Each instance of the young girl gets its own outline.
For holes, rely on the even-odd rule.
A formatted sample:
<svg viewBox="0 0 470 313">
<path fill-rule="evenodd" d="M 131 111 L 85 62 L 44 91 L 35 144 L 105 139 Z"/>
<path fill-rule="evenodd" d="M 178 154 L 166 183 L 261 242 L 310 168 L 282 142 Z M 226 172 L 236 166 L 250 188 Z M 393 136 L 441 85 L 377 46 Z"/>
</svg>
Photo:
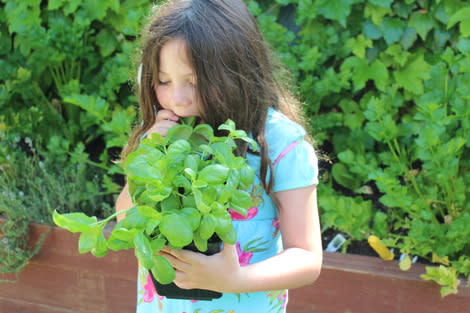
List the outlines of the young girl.
<svg viewBox="0 0 470 313">
<path fill-rule="evenodd" d="M 131 137 L 123 158 L 137 146 L 141 137 L 157 132 L 164 136 L 182 117 L 195 116 L 215 129 L 229 118 L 234 121 L 238 129 L 243 129 L 255 139 L 259 149 L 253 153 L 246 143 L 239 143 L 238 152 L 245 157 L 257 174 L 255 183 L 263 186 L 263 201 L 256 207 L 250 209 L 246 218 L 230 210 L 237 233 L 236 245 L 224 244 L 221 253 L 209 256 L 185 250 L 164 249 L 161 253 L 167 258 L 176 270 L 175 285 L 185 289 L 199 288 L 223 292 L 223 297 L 209 301 L 179 300 L 163 298 L 157 294 L 146 270 L 139 268 L 137 312 L 148 313 L 153 312 L 188 313 L 231 312 L 242 313 L 285 312 L 287 301 L 287 289 L 313 283 L 319 275 L 322 262 L 322 250 L 316 194 L 317 174 L 317 161 L 313 148 L 305 139 L 306 133 L 296 117 L 298 102 L 276 83 L 269 54 L 255 21 L 242 0 L 174 0 L 161 6 L 146 32 L 141 60 L 139 93 L 143 122 Z M 126 185 L 117 199 L 117 211 L 133 207 Z"/>
</svg>

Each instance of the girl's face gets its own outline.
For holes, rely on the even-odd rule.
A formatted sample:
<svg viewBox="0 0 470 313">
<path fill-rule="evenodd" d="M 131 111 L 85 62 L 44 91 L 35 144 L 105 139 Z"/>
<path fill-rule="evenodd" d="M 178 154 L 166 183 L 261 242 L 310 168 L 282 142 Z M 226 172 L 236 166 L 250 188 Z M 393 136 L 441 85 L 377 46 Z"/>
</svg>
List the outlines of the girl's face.
<svg viewBox="0 0 470 313">
<path fill-rule="evenodd" d="M 159 66 L 158 81 L 154 88 L 158 100 L 160 104 L 164 109 L 169 110 L 181 117 L 195 116 L 200 117 L 200 107 L 197 100 L 196 89 L 196 79 L 195 74 L 188 60 L 186 52 L 186 45 L 184 41 L 180 39 L 171 39 L 162 46 L 159 57 Z"/>
</svg>

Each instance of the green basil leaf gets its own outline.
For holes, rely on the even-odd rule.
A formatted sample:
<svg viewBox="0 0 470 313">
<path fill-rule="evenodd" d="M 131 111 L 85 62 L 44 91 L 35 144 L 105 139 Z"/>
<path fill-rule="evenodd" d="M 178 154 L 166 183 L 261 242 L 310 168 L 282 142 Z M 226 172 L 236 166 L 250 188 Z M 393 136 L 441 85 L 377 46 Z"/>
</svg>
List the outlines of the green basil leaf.
<svg viewBox="0 0 470 313">
<path fill-rule="evenodd" d="M 151 269 L 151 271 L 153 275 L 159 283 L 164 284 L 168 284 L 172 282 L 175 278 L 175 271 L 174 269 L 168 261 L 163 257 L 159 255 L 155 255 L 153 261 L 154 265 Z"/>
<path fill-rule="evenodd" d="M 116 225 L 109 238 L 108 237 L 108 241 L 107 245 L 109 249 L 116 251 L 122 250 L 126 250 L 134 247 L 134 239 L 136 232 L 137 231 L 130 231 L 125 228 L 120 228 Z"/>
<path fill-rule="evenodd" d="M 101 229 L 98 225 L 97 227 L 91 229 L 81 233 L 81 234 L 79 238 L 79 251 L 81 254 L 89 252 L 94 248 L 97 243 L 99 234 L 101 233 Z"/>
<path fill-rule="evenodd" d="M 166 245 L 167 241 L 165 239 L 161 238 L 157 238 L 150 241 L 151 245 L 151 246 L 154 253 L 158 252 Z"/>
<path fill-rule="evenodd" d="M 180 140 L 187 141 L 190 137 L 193 131 L 192 127 L 188 125 L 177 125 L 170 128 L 166 136 L 166 141 L 170 144 Z"/>
<path fill-rule="evenodd" d="M 211 211 L 211 207 L 204 202 L 202 193 L 200 190 L 196 189 L 194 189 L 193 192 L 194 197 L 196 206 L 199 211 L 204 214 L 208 213 Z"/>
<path fill-rule="evenodd" d="M 177 141 L 171 144 L 168 148 L 167 153 L 168 157 L 172 158 L 175 157 L 181 157 L 186 155 L 191 152 L 191 147 L 189 142 L 185 140 L 177 140 Z"/>
<path fill-rule="evenodd" d="M 218 192 L 217 194 L 217 189 L 212 186 L 210 186 L 202 190 L 203 201 L 206 203 L 212 203 L 217 200 Z"/>
<path fill-rule="evenodd" d="M 185 189 L 186 191 L 191 189 L 191 183 L 185 176 L 179 175 L 173 179 L 173 185 L 178 188 L 180 187 Z"/>
<path fill-rule="evenodd" d="M 155 202 L 159 202 L 165 199 L 170 196 L 172 189 L 173 188 L 169 187 L 162 186 L 159 188 L 155 188 L 146 190 L 143 194 Z"/>
<path fill-rule="evenodd" d="M 182 203 L 183 207 L 197 207 L 194 195 L 189 194 L 189 195 L 184 196 L 182 199 Z"/>
<path fill-rule="evenodd" d="M 134 239 L 134 251 L 139 263 L 147 269 L 151 269 L 154 265 L 152 248 L 149 239 L 142 232 L 138 232 L 140 233 L 137 233 Z"/>
<path fill-rule="evenodd" d="M 85 232 L 90 230 L 97 222 L 97 217 L 90 217 L 85 214 L 80 212 L 74 213 L 59 214 L 55 209 L 53 215 L 53 220 L 56 225 L 60 227 L 68 230 L 73 233 L 78 232 Z"/>
<path fill-rule="evenodd" d="M 232 120 L 228 119 L 226 122 L 218 127 L 219 130 L 227 130 L 231 132 L 235 131 L 236 127 L 234 122 Z"/>
<path fill-rule="evenodd" d="M 179 197 L 174 194 L 171 194 L 170 196 L 164 199 L 161 203 L 161 207 L 163 212 L 168 212 L 179 211 L 181 207 L 181 203 L 180 202 Z"/>
<path fill-rule="evenodd" d="M 235 244 L 237 239 L 237 234 L 235 229 L 232 224 L 232 226 L 228 232 L 224 232 L 218 233 L 217 234 L 222 241 L 229 244 Z"/>
<path fill-rule="evenodd" d="M 160 219 L 153 219 L 149 221 L 146 226 L 145 232 L 147 235 L 151 235 L 158 226 L 160 223 Z"/>
<path fill-rule="evenodd" d="M 107 253 L 108 250 L 107 245 L 106 239 L 103 233 L 101 232 L 100 232 L 97 239 L 96 245 L 92 248 L 91 252 L 94 256 L 99 258 L 104 257 Z"/>
<path fill-rule="evenodd" d="M 184 215 L 174 214 L 170 214 L 164 215 L 162 221 L 160 225 L 160 231 L 166 238 L 172 247 L 176 248 L 182 248 L 187 245 L 191 243 L 193 239 L 193 234 L 191 225 L 189 224 Z"/>
<path fill-rule="evenodd" d="M 146 224 L 148 220 L 148 219 L 139 213 L 138 210 L 137 205 L 130 210 L 126 213 L 125 218 L 120 222 L 122 222 L 121 226 L 124 228 L 129 229 L 134 229 L 138 231 L 145 229 Z"/>
<path fill-rule="evenodd" d="M 226 181 L 229 173 L 229 169 L 225 166 L 218 164 L 214 164 L 210 165 L 206 166 L 208 167 L 203 168 L 199 174 L 198 179 L 206 182 L 210 185 L 222 184 Z"/>
<path fill-rule="evenodd" d="M 239 170 L 231 168 L 226 184 L 221 188 L 220 189 L 220 193 L 219 197 L 218 202 L 222 204 L 226 203 L 233 193 L 237 188 L 239 184 L 241 179 L 241 175 Z"/>
<path fill-rule="evenodd" d="M 242 189 L 246 189 L 250 188 L 253 183 L 254 183 L 255 173 L 253 169 L 248 165 L 244 165 L 240 170 L 240 186 Z"/>
<path fill-rule="evenodd" d="M 232 207 L 233 205 L 247 209 L 252 205 L 253 201 L 251 196 L 248 192 L 241 190 L 235 190 L 232 196 L 231 201 L 231 203 Z"/>
<path fill-rule="evenodd" d="M 223 164 L 227 164 L 231 163 L 232 159 L 235 157 L 233 153 L 233 147 L 224 142 L 216 142 L 211 145 L 211 147 L 213 151 L 213 153 L 218 161 Z"/>
<path fill-rule="evenodd" d="M 220 233 L 225 233 L 229 232 L 232 226 L 232 220 L 231 216 L 228 212 L 227 210 L 218 210 L 213 213 L 213 216 L 216 220 L 216 225 L 215 232 L 219 234 Z"/>
<path fill-rule="evenodd" d="M 214 234 L 216 226 L 216 220 L 212 215 L 208 214 L 202 217 L 200 225 L 198 231 L 199 229 L 199 233 L 200 237 L 204 240 L 207 240 Z"/>
<path fill-rule="evenodd" d="M 206 240 L 201 238 L 199 231 L 196 231 L 194 234 L 194 243 L 196 247 L 199 251 L 203 252 L 207 251 L 208 245 L 207 238 Z"/>
<path fill-rule="evenodd" d="M 141 154 L 134 156 L 129 155 L 126 161 L 125 166 L 125 170 L 126 174 L 134 180 L 145 181 L 149 180 L 150 181 L 156 180 L 157 181 L 161 180 L 163 177 L 161 173 L 149 162 L 149 156 L 146 154 Z"/>
<path fill-rule="evenodd" d="M 185 168 L 189 168 L 196 172 L 198 171 L 199 158 L 197 155 L 191 154 L 186 157 L 184 165 Z"/>
<path fill-rule="evenodd" d="M 192 230 L 194 231 L 198 228 L 200 224 L 201 216 L 200 212 L 196 209 L 192 207 L 186 207 L 181 210 L 182 214 L 184 215 L 188 222 L 191 226 Z"/>
<path fill-rule="evenodd" d="M 194 129 L 194 133 L 202 136 L 208 141 L 210 141 L 214 136 L 214 132 L 211 126 L 207 124 L 199 124 L 201 125 L 197 125 Z"/>
<path fill-rule="evenodd" d="M 142 216 L 149 218 L 158 219 L 160 218 L 160 214 L 157 210 L 152 207 L 143 205 L 140 205 L 136 207 L 138 211 Z"/>
</svg>

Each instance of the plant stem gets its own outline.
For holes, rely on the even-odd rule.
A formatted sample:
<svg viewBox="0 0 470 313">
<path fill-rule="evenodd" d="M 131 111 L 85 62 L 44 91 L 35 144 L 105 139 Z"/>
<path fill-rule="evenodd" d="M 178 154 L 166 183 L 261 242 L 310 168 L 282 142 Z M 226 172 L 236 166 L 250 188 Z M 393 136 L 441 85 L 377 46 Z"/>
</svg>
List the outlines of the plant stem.
<svg viewBox="0 0 470 313">
<path fill-rule="evenodd" d="M 124 210 L 118 211 L 114 213 L 105 219 L 97 222 L 97 224 L 103 225 L 103 227 L 112 219 L 119 215 L 126 213 L 132 209 L 134 208 L 129 208 Z"/>
</svg>

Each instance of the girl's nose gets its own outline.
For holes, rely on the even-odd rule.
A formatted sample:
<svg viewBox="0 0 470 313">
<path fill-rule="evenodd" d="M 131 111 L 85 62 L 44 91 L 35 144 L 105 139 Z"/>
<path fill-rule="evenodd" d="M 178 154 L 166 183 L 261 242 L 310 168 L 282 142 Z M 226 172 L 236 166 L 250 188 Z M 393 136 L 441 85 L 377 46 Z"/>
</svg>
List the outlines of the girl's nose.
<svg viewBox="0 0 470 313">
<path fill-rule="evenodd" d="M 172 101 L 174 104 L 175 105 L 185 105 L 189 103 L 190 99 L 185 88 L 179 87 L 175 87 L 172 94 Z"/>
</svg>

